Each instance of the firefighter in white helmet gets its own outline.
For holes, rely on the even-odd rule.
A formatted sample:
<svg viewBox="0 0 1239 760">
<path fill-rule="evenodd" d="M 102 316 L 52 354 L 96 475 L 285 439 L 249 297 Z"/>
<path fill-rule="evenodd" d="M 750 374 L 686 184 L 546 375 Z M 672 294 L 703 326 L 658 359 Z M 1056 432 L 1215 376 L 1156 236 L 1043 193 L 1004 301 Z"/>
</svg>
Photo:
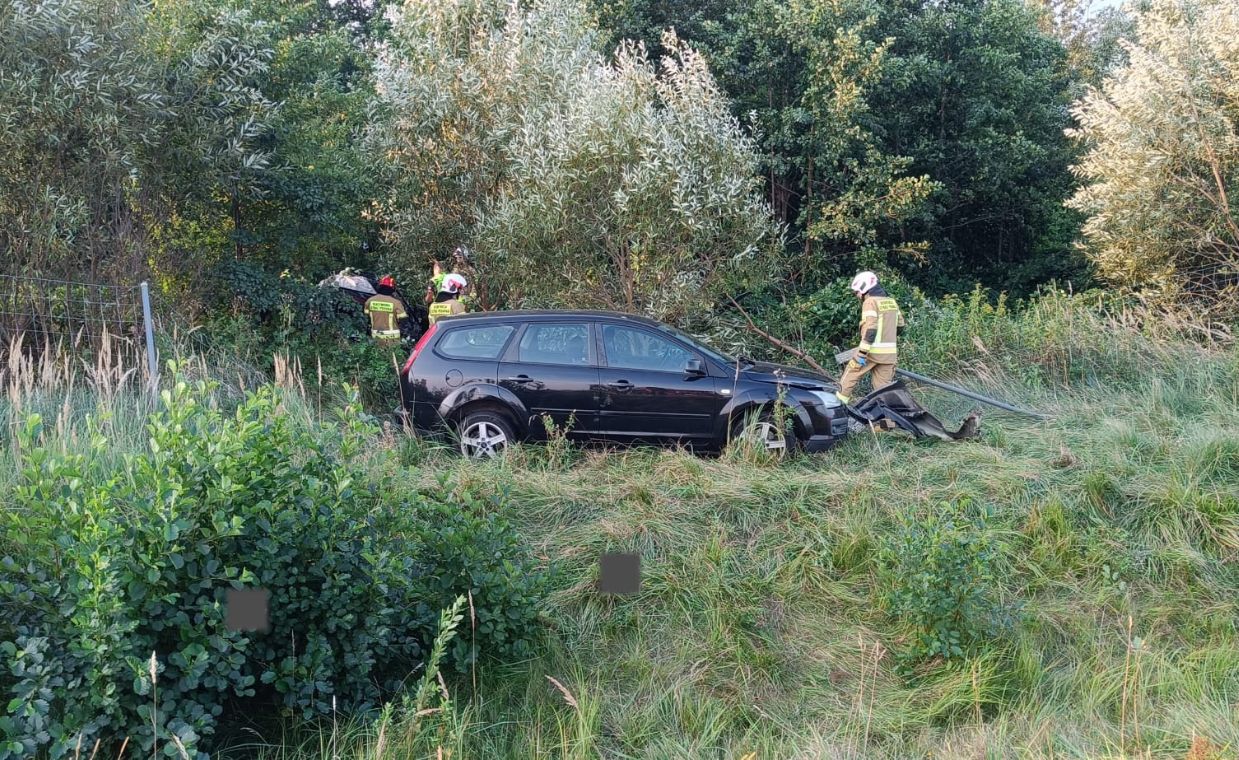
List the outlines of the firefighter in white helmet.
<svg viewBox="0 0 1239 760">
<path fill-rule="evenodd" d="M 461 294 L 468 287 L 468 282 L 463 275 L 453 272 L 443 277 L 438 287 L 439 291 L 436 295 L 433 303 L 429 306 L 428 315 L 429 324 L 433 324 L 441 317 L 465 313 L 467 309 L 460 299 Z"/>
<path fill-rule="evenodd" d="M 867 374 L 872 374 L 872 387 L 876 390 L 894 382 L 897 359 L 897 329 L 905 324 L 903 316 L 897 304 L 879 284 L 877 275 L 870 271 L 862 271 L 853 278 L 850 288 L 861 302 L 860 339 L 855 355 L 847 364 L 840 382 L 840 388 L 836 396 L 844 403 L 850 403 L 856 384 Z"/>
</svg>

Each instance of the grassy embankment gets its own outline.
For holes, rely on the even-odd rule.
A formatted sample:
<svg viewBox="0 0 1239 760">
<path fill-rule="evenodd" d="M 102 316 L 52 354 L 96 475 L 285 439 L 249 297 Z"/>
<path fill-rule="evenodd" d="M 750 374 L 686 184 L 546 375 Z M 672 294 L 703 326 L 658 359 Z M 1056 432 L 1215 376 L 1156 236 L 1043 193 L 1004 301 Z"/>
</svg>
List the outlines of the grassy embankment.
<svg viewBox="0 0 1239 760">
<path fill-rule="evenodd" d="M 411 486 L 446 477 L 449 484 L 511 493 L 510 512 L 538 553 L 562 569 L 548 606 L 545 651 L 538 659 L 448 676 L 446 709 L 415 717 L 397 705 L 381 716 L 263 734 L 234 753 L 278 757 L 463 757 L 1112 757 L 1235 757 L 1239 748 L 1239 572 L 1239 359 L 1233 349 L 1207 348 L 1176 336 L 1184 328 L 1096 317 L 1060 299 L 1017 317 L 960 306 L 912 328 L 908 365 L 931 371 L 962 367 L 964 380 L 1053 415 L 1045 422 L 987 413 L 981 441 L 961 444 L 919 443 L 894 435 L 860 435 L 830 454 L 777 464 L 730 456 L 710 460 L 676 452 L 587 453 L 555 446 L 519 449 L 495 464 L 469 464 L 429 445 L 392 438 L 400 465 Z M 980 620 L 955 620 L 958 629 L 978 635 L 966 653 L 949 661 L 920 656 L 915 620 L 890 607 L 898 588 L 918 582 L 908 568 L 966 586 L 1001 627 L 988 634 Z M 919 548 L 932 555 L 934 516 L 965 500 L 979 517 L 947 537 L 987 550 L 985 562 L 943 571 L 908 555 Z M 602 597 L 594 591 L 599 553 L 630 550 L 642 554 L 643 588 L 636 597 Z M 920 392 L 929 407 L 951 422 L 968 407 L 951 398 Z M 467 612 L 456 635 L 470 636 Z"/>
</svg>

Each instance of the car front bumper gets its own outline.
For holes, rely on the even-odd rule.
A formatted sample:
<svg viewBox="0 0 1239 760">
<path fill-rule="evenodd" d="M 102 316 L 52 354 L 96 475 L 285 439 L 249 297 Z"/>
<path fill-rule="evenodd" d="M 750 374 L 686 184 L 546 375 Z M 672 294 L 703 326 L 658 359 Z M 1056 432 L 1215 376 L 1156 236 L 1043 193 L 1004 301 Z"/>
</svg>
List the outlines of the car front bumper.
<svg viewBox="0 0 1239 760">
<path fill-rule="evenodd" d="M 819 407 L 814 410 L 814 430 L 812 434 L 802 440 L 801 444 L 804 450 L 809 453 L 817 453 L 827 451 L 838 443 L 848 435 L 848 417 L 844 408 L 823 409 Z"/>
</svg>

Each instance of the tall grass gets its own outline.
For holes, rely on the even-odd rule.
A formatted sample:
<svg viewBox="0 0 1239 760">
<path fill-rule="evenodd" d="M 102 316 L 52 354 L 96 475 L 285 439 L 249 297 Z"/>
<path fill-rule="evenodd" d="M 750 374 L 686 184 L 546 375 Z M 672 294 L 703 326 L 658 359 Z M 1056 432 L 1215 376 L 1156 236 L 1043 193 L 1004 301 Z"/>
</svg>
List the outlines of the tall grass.
<svg viewBox="0 0 1239 760">
<path fill-rule="evenodd" d="M 284 724 L 235 743 L 223 756 L 278 758 L 629 758 L 1235 758 L 1239 742 L 1239 357 L 1222 329 L 1053 294 L 1017 313 L 975 298 L 946 304 L 937 318 L 913 323 L 903 341 L 908 366 L 985 388 L 1050 414 L 1048 421 L 987 413 L 980 441 L 955 444 L 917 442 L 896 434 L 860 434 L 828 454 L 777 463 L 730 456 L 710 460 L 677 451 L 517 450 L 492 463 L 463 462 L 448 449 L 393 435 L 386 445 L 401 447 L 407 484 L 509 493 L 509 512 L 539 555 L 562 570 L 548 605 L 542 654 L 526 662 L 482 662 L 473 673 L 422 673 L 423 702 L 397 702 L 372 715 L 340 716 L 330 724 Z M 957 660 L 922 659 L 909 671 L 898 664 L 915 642 L 911 624 L 888 609 L 882 551 L 894 531 L 963 498 L 985 510 L 984 536 L 997 551 L 986 588 L 1017 623 L 1005 634 Z M 632 597 L 601 596 L 596 589 L 599 555 L 613 551 L 642 555 L 642 592 Z M 962 413 L 971 403 L 919 388 L 922 402 L 947 419 Z M 70 441 L 79 415 L 97 409 L 99 394 L 74 385 L 78 398 L 61 431 Z M 121 437 L 140 435 L 140 399 L 111 405 L 133 410 Z M 20 404 L 54 409 L 62 396 L 24 392 Z M 284 385 L 308 384 L 294 364 L 280 370 Z M 469 615 L 442 629 L 468 636 Z"/>
<path fill-rule="evenodd" d="M 449 473 L 454 483 L 508 490 L 535 549 L 565 569 L 552 601 L 545 656 L 532 663 L 492 666 L 462 715 L 469 723 L 453 757 L 571 757 L 582 746 L 594 757 L 860 758 L 887 757 L 1235 757 L 1239 748 L 1239 629 L 1239 363 L 1217 329 L 1205 340 L 1190 327 L 1097 308 L 1055 295 L 1019 315 L 960 301 L 949 317 L 908 336 L 909 357 L 963 382 L 985 385 L 1052 415 L 1047 422 L 991 413 L 976 444 L 919 443 L 896 435 L 860 435 L 830 454 L 777 465 L 651 451 L 583 452 L 567 470 L 530 467 L 524 452 L 485 466 L 432 456 L 408 476 L 419 483 Z M 909 675 L 899 672 L 896 655 L 910 645 L 908 624 L 883 607 L 877 552 L 897 525 L 965 496 L 989 510 L 986 535 L 1001 550 L 991 589 L 1020 621 L 1013 632 L 959 661 L 927 660 Z M 636 597 L 604 597 L 595 592 L 598 556 L 612 550 L 641 554 L 644 586 Z M 924 403 L 947 417 L 970 404 L 918 388 Z M 544 680 L 550 674 L 588 708 L 586 721 Z M 374 742 L 362 734 L 356 745 L 363 754 Z M 389 757 L 419 756 L 394 746 Z"/>
</svg>

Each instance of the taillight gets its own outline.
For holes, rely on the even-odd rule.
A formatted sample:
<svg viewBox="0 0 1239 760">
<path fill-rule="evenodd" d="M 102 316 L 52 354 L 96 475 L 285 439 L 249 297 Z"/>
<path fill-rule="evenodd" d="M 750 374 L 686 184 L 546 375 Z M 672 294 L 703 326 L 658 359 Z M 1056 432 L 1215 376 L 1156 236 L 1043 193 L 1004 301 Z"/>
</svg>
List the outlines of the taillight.
<svg viewBox="0 0 1239 760">
<path fill-rule="evenodd" d="M 417 356 L 437 328 L 437 323 L 430 325 L 426 332 L 420 337 L 402 368 L 401 372 L 402 376 L 407 376 Z"/>
</svg>

